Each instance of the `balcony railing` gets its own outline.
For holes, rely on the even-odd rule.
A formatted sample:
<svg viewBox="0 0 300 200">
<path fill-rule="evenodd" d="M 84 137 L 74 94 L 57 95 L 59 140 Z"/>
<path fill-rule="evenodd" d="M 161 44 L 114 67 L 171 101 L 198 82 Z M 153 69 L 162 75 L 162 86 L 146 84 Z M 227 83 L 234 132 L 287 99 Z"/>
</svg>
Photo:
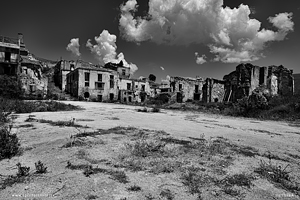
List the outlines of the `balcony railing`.
<svg viewBox="0 0 300 200">
<path fill-rule="evenodd" d="M 4 37 L 5 36 L 0 36 L 0 42 L 6 43 L 19 45 L 19 43 L 18 39 L 14 38 Z"/>
</svg>

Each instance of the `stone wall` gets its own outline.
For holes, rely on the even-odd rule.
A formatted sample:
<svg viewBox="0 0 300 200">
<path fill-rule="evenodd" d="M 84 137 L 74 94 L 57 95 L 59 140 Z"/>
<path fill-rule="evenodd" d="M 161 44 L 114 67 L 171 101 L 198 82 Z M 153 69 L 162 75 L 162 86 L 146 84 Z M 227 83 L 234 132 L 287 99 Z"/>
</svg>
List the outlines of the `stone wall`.
<svg viewBox="0 0 300 200">
<path fill-rule="evenodd" d="M 195 78 L 175 77 L 171 77 L 170 80 L 171 93 L 176 94 L 176 101 L 180 103 L 189 100 L 202 100 L 202 95 L 203 79 L 199 77 Z"/>
<path fill-rule="evenodd" d="M 248 63 L 246 64 L 241 64 L 237 66 L 235 71 L 229 74 L 224 76 L 223 80 L 225 81 L 225 96 L 224 101 L 235 101 L 244 97 L 245 96 L 249 96 L 255 89 L 259 87 L 263 87 L 270 91 L 271 95 L 293 95 L 294 91 L 294 80 L 292 74 L 294 73 L 290 70 L 282 66 L 276 66 L 262 67 L 256 66 Z"/>
</svg>

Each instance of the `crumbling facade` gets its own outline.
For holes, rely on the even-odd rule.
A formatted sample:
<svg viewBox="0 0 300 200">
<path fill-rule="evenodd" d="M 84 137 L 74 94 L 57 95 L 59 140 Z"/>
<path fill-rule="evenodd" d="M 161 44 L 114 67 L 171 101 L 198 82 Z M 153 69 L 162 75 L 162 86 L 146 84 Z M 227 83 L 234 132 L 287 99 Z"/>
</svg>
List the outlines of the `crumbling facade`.
<svg viewBox="0 0 300 200">
<path fill-rule="evenodd" d="M 72 96 L 77 97 L 80 99 L 91 99 L 96 101 L 117 100 L 117 77 L 118 79 L 117 73 L 112 70 L 97 67 L 89 63 L 85 62 L 81 60 L 78 60 L 75 65 L 75 69 L 71 71 L 67 74 L 66 81 L 67 82 L 66 91 Z"/>
<path fill-rule="evenodd" d="M 212 102 L 223 102 L 225 93 L 225 86 L 224 81 L 216 79 L 211 78 L 207 78 L 203 86 L 203 96 L 202 101 L 207 103 Z"/>
<path fill-rule="evenodd" d="M 29 52 L 26 48 L 23 38 L 23 34 L 19 33 L 18 35 L 18 39 L 0 36 L 0 75 L 16 76 L 20 82 L 23 93 L 26 97 L 38 97 L 43 98 L 47 93 L 48 78 L 42 74 L 43 63 L 38 60 L 31 54 Z"/>
<path fill-rule="evenodd" d="M 176 102 L 180 103 L 185 102 L 188 100 L 198 100 L 198 101 L 202 100 L 202 95 L 203 79 L 200 77 L 193 78 L 179 77 L 170 77 L 170 92 L 174 94 L 170 97 L 175 100 L 176 98 Z"/>
<path fill-rule="evenodd" d="M 259 87 L 263 87 L 270 91 L 270 95 L 293 95 L 294 89 L 293 71 L 283 67 L 284 66 L 275 66 L 263 67 L 255 66 L 249 63 L 245 64 L 241 64 L 236 67 L 236 70 L 227 75 L 225 75 L 223 79 L 225 83 L 225 92 L 224 101 L 235 101 L 244 97 L 245 96 L 249 96 L 255 89 Z"/>
<path fill-rule="evenodd" d="M 126 103 L 137 102 L 141 102 L 145 101 L 150 94 L 150 89 L 149 85 L 148 80 L 138 80 L 130 78 L 129 68 L 125 68 L 122 64 L 117 64 L 109 63 L 103 67 L 93 65 L 93 64 L 79 60 L 75 62 L 74 68 L 66 75 L 66 91 L 72 96 L 77 97 L 80 99 L 87 99 L 95 101 L 118 101 Z"/>
<path fill-rule="evenodd" d="M 21 80 L 21 85 L 25 96 L 29 96 L 34 97 L 43 98 L 47 95 L 48 83 L 48 77 L 44 76 L 42 72 L 42 66 L 40 62 L 31 55 L 26 56 L 21 56 L 21 72 L 22 72 L 19 76 L 20 82 Z"/>
</svg>

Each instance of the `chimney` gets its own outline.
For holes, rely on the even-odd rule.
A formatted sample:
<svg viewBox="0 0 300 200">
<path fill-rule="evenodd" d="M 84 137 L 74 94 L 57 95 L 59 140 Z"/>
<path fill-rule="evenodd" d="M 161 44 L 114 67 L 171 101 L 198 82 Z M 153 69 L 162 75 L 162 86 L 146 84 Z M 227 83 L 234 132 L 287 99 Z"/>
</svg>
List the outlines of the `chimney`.
<svg viewBox="0 0 300 200">
<path fill-rule="evenodd" d="M 18 36 L 19 44 L 24 44 L 23 34 L 22 33 L 18 33 Z"/>
</svg>

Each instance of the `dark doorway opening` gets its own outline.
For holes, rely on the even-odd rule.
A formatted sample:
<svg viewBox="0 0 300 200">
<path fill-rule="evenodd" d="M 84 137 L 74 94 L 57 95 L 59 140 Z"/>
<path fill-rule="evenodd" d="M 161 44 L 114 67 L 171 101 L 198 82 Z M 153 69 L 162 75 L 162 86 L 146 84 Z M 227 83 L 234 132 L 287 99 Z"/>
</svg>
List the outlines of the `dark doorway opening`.
<svg viewBox="0 0 300 200">
<path fill-rule="evenodd" d="M 89 92 L 85 92 L 84 94 L 84 98 L 89 98 L 90 96 Z"/>
<path fill-rule="evenodd" d="M 111 101 L 114 100 L 114 94 L 112 93 L 110 93 L 110 99 Z"/>
<path fill-rule="evenodd" d="M 195 101 L 199 101 L 200 99 L 200 94 L 194 93 L 194 99 Z"/>
<path fill-rule="evenodd" d="M 178 103 L 182 103 L 183 97 L 183 96 L 179 91 L 177 94 L 177 101 Z"/>
</svg>

